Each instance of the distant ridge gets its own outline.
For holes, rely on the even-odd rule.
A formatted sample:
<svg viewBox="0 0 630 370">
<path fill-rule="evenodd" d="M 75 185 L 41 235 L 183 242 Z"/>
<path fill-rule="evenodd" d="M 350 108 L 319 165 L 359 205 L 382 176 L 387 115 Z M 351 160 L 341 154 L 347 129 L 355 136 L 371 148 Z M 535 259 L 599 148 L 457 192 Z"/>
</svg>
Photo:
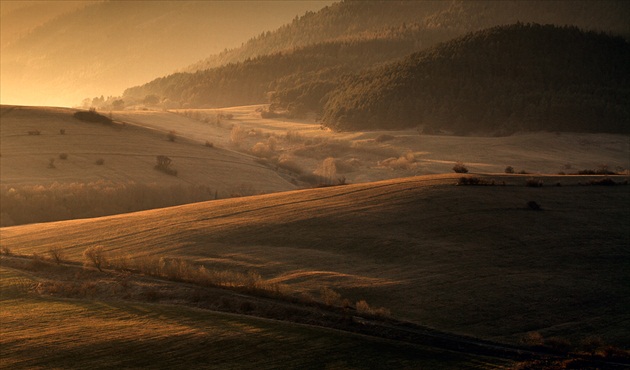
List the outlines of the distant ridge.
<svg viewBox="0 0 630 370">
<path fill-rule="evenodd" d="M 357 37 L 370 38 L 389 28 L 397 28 L 403 25 L 414 25 L 442 41 L 447 37 L 455 37 L 469 32 L 499 25 L 519 22 L 532 22 L 562 25 L 572 25 L 585 29 L 611 32 L 630 37 L 630 26 L 627 21 L 630 17 L 630 5 L 624 1 L 547 1 L 543 0 L 527 1 L 478 1 L 446 0 L 444 1 L 342 1 L 324 8 L 317 12 L 309 12 L 272 32 L 264 32 L 248 41 L 241 46 L 204 59 L 183 69 L 182 72 L 194 72 L 281 51 L 286 51 L 316 43 Z M 425 40 L 423 47 L 432 46 L 431 40 Z"/>
</svg>

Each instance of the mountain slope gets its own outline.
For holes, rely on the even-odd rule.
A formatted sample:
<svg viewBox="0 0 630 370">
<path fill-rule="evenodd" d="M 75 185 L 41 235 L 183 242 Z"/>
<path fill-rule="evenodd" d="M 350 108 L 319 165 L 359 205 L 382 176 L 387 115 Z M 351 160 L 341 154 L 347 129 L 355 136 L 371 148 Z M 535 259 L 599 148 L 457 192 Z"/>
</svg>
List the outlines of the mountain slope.
<svg viewBox="0 0 630 370">
<path fill-rule="evenodd" d="M 266 101 L 269 94 L 274 91 L 281 91 L 318 83 L 322 81 L 329 86 L 329 80 L 336 80 L 341 76 L 378 64 L 398 59 L 408 54 L 425 35 L 418 28 L 407 30 L 393 30 L 371 39 L 349 40 L 314 44 L 286 52 L 281 52 L 260 56 L 237 63 L 231 63 L 217 68 L 189 73 L 178 73 L 154 80 L 143 85 L 126 89 L 122 97 L 128 104 L 143 103 L 147 97 L 156 96 L 162 105 L 174 105 L 178 107 L 221 107 L 256 104 Z"/>
<path fill-rule="evenodd" d="M 237 62 L 258 56 L 305 46 L 310 44 L 349 38 L 362 37 L 369 38 L 389 28 L 397 28 L 403 25 L 415 25 L 432 37 L 425 38 L 420 46 L 424 48 L 431 46 L 437 41 L 498 25 L 522 22 L 551 23 L 561 25 L 574 25 L 581 28 L 606 31 L 630 36 L 630 28 L 626 20 L 630 17 L 630 6 L 623 1 L 473 1 L 452 0 L 448 1 L 342 1 L 324 8 L 317 12 L 309 12 L 272 32 L 265 32 L 250 40 L 242 46 L 207 58 L 188 67 L 185 71 L 192 72 L 217 67 L 224 64 Z"/>
<path fill-rule="evenodd" d="M 331 93 L 325 108 L 324 121 L 328 126 L 341 130 L 408 127 L 423 125 L 432 131 L 446 129 L 461 133 L 475 131 L 505 133 L 524 130 L 611 132 L 629 133 L 630 111 L 630 69 L 630 44 L 622 38 L 565 27 L 515 24 L 474 33 L 440 45 L 428 51 L 414 54 L 400 62 L 375 70 L 365 72 L 343 82 Z"/>
<path fill-rule="evenodd" d="M 41 25 L 22 37 L 5 43 L 3 33 L 2 64 L 2 104 L 45 105 L 77 105 L 83 98 L 98 95 L 118 95 L 124 88 L 170 72 L 212 53 L 217 53 L 227 47 L 233 47 L 257 33 L 280 25 L 306 10 L 318 9 L 327 3 L 318 1 L 293 2 L 277 1 L 224 2 L 216 1 L 104 1 L 87 5 L 72 12 L 63 14 Z"/>
<path fill-rule="evenodd" d="M 2 228 L 2 245 L 15 253 L 44 253 L 51 248 L 61 247 L 69 259 L 80 260 L 82 251 L 89 246 L 101 245 L 114 256 L 153 258 L 178 257 L 204 265 L 208 269 L 260 273 L 266 281 L 290 285 L 294 291 L 318 292 L 325 285 L 333 288 L 352 301 L 365 299 L 372 304 L 389 308 L 394 316 L 446 331 L 517 343 L 527 331 L 539 331 L 545 336 L 561 336 L 576 342 L 592 335 L 600 336 L 607 342 L 629 347 L 625 324 L 629 320 L 628 255 L 628 214 L 625 205 L 630 199 L 626 186 L 577 186 L 577 182 L 589 182 L 587 177 L 540 177 L 546 184 L 560 182 L 563 186 L 526 187 L 524 176 L 497 176 L 488 178 L 507 185 L 478 187 L 455 186 L 458 175 L 442 175 L 292 192 L 218 201 L 95 219 Z M 543 211 L 532 211 L 526 204 L 534 199 Z"/>
</svg>

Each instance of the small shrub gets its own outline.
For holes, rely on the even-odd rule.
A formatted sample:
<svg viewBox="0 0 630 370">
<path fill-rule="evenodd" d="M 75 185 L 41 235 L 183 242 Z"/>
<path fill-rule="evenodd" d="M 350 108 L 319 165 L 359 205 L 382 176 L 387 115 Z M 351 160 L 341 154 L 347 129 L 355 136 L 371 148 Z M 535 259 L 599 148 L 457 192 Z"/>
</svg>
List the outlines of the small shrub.
<svg viewBox="0 0 630 370">
<path fill-rule="evenodd" d="M 68 156 L 68 154 L 66 153 L 60 153 L 59 155 L 59 159 L 63 160 L 67 160 Z"/>
<path fill-rule="evenodd" d="M 97 164 L 95 165 L 104 165 L 104 159 L 100 158 L 98 159 L 97 159 L 95 163 Z"/>
<path fill-rule="evenodd" d="M 214 147 L 213 143 L 212 143 L 208 141 L 206 141 L 204 145 L 207 147 L 212 148 Z"/>
<path fill-rule="evenodd" d="M 599 350 L 605 347 L 605 344 L 601 338 L 596 336 L 590 336 L 581 341 L 580 345 L 580 349 L 591 354 L 594 354 Z"/>
<path fill-rule="evenodd" d="M 287 142 L 297 143 L 300 142 L 304 141 L 304 140 L 302 136 L 299 132 L 292 130 L 288 130 L 285 135 L 285 138 Z"/>
<path fill-rule="evenodd" d="M 591 169 L 585 169 L 578 171 L 579 176 L 580 175 L 595 175 L 596 173 L 596 171 Z"/>
<path fill-rule="evenodd" d="M 538 211 L 542 209 L 540 205 L 537 202 L 533 201 L 529 201 L 527 204 L 528 208 L 532 210 Z"/>
<path fill-rule="evenodd" d="M 391 314 L 389 310 L 385 308 L 374 308 L 370 307 L 368 303 L 364 300 L 359 300 L 361 301 L 356 302 L 356 309 L 357 313 L 361 314 L 368 315 L 383 317 L 389 316 Z"/>
<path fill-rule="evenodd" d="M 378 143 L 382 143 L 388 141 L 393 140 L 396 138 L 392 135 L 386 134 L 381 134 L 374 139 L 374 141 Z"/>
<path fill-rule="evenodd" d="M 172 130 L 168 132 L 167 137 L 168 141 L 173 142 L 175 142 L 177 138 L 176 131 Z"/>
<path fill-rule="evenodd" d="M 396 158 L 392 157 L 378 162 L 378 166 L 388 167 L 395 170 L 398 169 L 403 169 L 401 170 L 409 169 L 413 167 L 416 160 L 414 155 L 411 151 L 402 156 Z"/>
<path fill-rule="evenodd" d="M 257 142 L 251 149 L 251 153 L 256 156 L 260 158 L 269 158 L 273 156 L 275 154 L 273 146 L 268 143 L 261 142 Z"/>
<path fill-rule="evenodd" d="M 613 180 L 607 177 L 605 178 L 594 180 L 590 180 L 589 183 L 591 185 L 612 186 L 617 185 L 617 183 Z"/>
<path fill-rule="evenodd" d="M 48 266 L 48 264 L 46 260 L 40 255 L 36 253 L 33 253 L 31 257 L 30 266 L 32 269 L 37 270 L 41 269 L 47 266 Z"/>
<path fill-rule="evenodd" d="M 511 166 L 507 166 L 504 171 L 507 174 L 514 174 L 515 172 L 514 168 Z"/>
<path fill-rule="evenodd" d="M 157 163 L 155 167 L 154 166 L 155 169 L 165 173 L 173 176 L 177 176 L 177 170 L 171 168 L 170 166 L 172 162 L 172 161 L 169 157 L 162 155 L 160 155 L 156 157 Z"/>
<path fill-rule="evenodd" d="M 526 186 L 529 187 L 542 187 L 543 185 L 543 181 L 538 179 L 532 178 L 528 178 L 526 181 Z"/>
<path fill-rule="evenodd" d="M 48 253 L 52 261 L 54 261 L 58 266 L 63 261 L 64 255 L 63 251 L 61 248 L 57 247 L 53 247 L 48 250 Z"/>
<path fill-rule="evenodd" d="M 553 349 L 557 351 L 563 352 L 567 352 L 571 350 L 572 349 L 572 345 L 571 344 L 567 339 L 558 337 L 553 337 L 549 338 L 544 341 L 544 345 Z"/>
<path fill-rule="evenodd" d="M 272 118 L 279 117 L 279 114 L 271 110 L 261 110 L 261 118 L 265 118 L 264 119 L 268 118 Z"/>
<path fill-rule="evenodd" d="M 461 162 L 456 162 L 452 170 L 457 173 L 468 173 L 468 170 L 466 166 Z"/>
<path fill-rule="evenodd" d="M 60 129 L 59 131 L 60 135 L 65 135 L 65 131 L 66 133 L 65 129 Z"/>
<path fill-rule="evenodd" d="M 325 304 L 330 306 L 334 306 L 340 303 L 341 301 L 341 295 L 333 290 L 327 287 L 323 287 L 320 291 L 320 295 L 322 300 Z"/>
<path fill-rule="evenodd" d="M 10 248 L 5 246 L 1 246 L 3 247 L 0 247 L 0 254 L 8 256 L 11 256 L 13 254 Z"/>
<path fill-rule="evenodd" d="M 534 331 L 532 332 L 528 332 L 522 339 L 523 344 L 534 347 L 543 345 L 544 341 L 543 336 L 538 332 Z"/>
<path fill-rule="evenodd" d="M 238 147 L 241 145 L 248 135 L 246 131 L 239 125 L 234 125 L 232 128 L 230 135 L 230 140 L 231 144 Z"/>
<path fill-rule="evenodd" d="M 75 112 L 73 116 L 78 119 L 84 121 L 89 122 L 93 122 L 107 124 L 112 124 L 113 120 L 110 118 L 100 114 L 96 112 L 96 111 L 93 107 L 88 111 L 79 111 Z"/>
<path fill-rule="evenodd" d="M 477 177 L 460 177 L 458 181 L 457 180 L 457 185 L 485 185 L 485 181 L 484 181 Z"/>
</svg>

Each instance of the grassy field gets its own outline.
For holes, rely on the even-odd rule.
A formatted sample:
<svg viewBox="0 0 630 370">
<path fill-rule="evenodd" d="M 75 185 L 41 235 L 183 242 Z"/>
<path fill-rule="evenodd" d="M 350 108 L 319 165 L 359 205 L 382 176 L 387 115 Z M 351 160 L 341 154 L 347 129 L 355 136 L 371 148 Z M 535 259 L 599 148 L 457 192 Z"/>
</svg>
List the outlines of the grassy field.
<svg viewBox="0 0 630 370">
<path fill-rule="evenodd" d="M 416 131 L 333 133 L 320 128 L 314 120 L 261 119 L 259 106 L 206 110 L 113 112 L 114 125 L 82 122 L 72 117 L 73 109 L 1 106 L 2 221 L 5 226 L 9 207 L 27 215 L 56 214 L 72 220 L 0 228 L 0 252 L 34 257 L 32 269 L 20 270 L 4 263 L 0 268 L 0 368 L 74 367 L 79 368 L 156 366 L 166 368 L 490 368 L 511 366 L 506 360 L 488 359 L 474 353 L 459 353 L 300 324 L 222 313 L 181 303 L 190 299 L 181 284 L 163 288 L 180 295 L 168 302 L 120 292 L 92 296 L 49 294 L 59 281 L 38 260 L 60 250 L 69 270 L 79 269 L 86 248 L 101 246 L 111 260 L 167 265 L 175 261 L 264 287 L 278 287 L 285 298 L 324 300 L 336 292 L 354 309 L 364 299 L 370 307 L 390 310 L 392 319 L 404 320 L 442 332 L 514 346 L 539 335 L 545 341 L 580 348 L 586 340 L 630 349 L 630 253 L 628 176 L 630 144 L 626 135 L 533 133 L 498 138 L 419 135 Z M 450 173 L 455 161 L 462 161 L 484 186 L 459 185 L 462 175 Z M 157 154 L 171 157 L 178 176 L 170 176 L 154 169 Z M 560 172 L 573 173 L 583 169 L 612 170 L 625 176 L 548 175 Z M 296 190 L 328 179 L 333 184 L 344 177 L 349 185 Z M 172 194 L 193 188 L 203 192 L 174 202 Z M 140 203 L 123 211 L 107 208 L 108 203 Z M 87 209 L 102 214 L 133 212 L 96 218 L 94 213 L 71 213 L 69 209 Z M 138 212 L 133 210 L 159 207 L 167 205 L 214 199 L 210 201 Z M 119 284 L 115 278 L 89 283 L 104 287 Z M 502 174 L 507 165 L 530 174 Z M 615 181 L 616 186 L 596 186 L 602 179 Z M 66 272 L 70 282 L 84 273 Z M 168 131 L 176 131 L 174 142 L 168 139 Z M 236 198 L 231 196 L 268 193 Z"/>
<path fill-rule="evenodd" d="M 81 121 L 73 117 L 73 109 L 2 106 L 0 110 L 1 123 L 0 196 L 2 207 L 0 220 L 2 226 L 100 216 L 221 198 L 290 190 L 297 187 L 271 167 L 255 162 L 255 157 L 215 146 L 211 147 L 174 135 L 174 141 L 168 140 L 168 130 L 162 132 L 119 122 L 109 125 Z M 162 171 L 156 171 L 157 156 L 167 156 L 172 160 L 170 168 L 178 174 L 172 177 Z"/>
<path fill-rule="evenodd" d="M 170 129 L 164 131 L 150 130 L 129 124 L 106 125 L 80 121 L 72 116 L 75 109 L 2 106 L 0 113 L 2 120 L 1 151 L 2 185 L 37 184 L 87 182 L 105 180 L 117 183 L 158 183 L 166 185 L 181 184 L 202 184 L 218 190 L 223 197 L 243 185 L 256 185 L 259 192 L 285 191 L 296 188 L 272 170 L 254 162 L 253 157 L 220 148 L 210 148 L 176 135 L 176 142 L 170 142 L 166 136 Z M 157 155 L 166 155 L 173 159 L 172 167 L 178 170 L 178 176 L 168 176 L 154 169 Z M 54 158 L 55 169 L 48 168 L 50 158 Z M 58 158 L 63 152 L 68 155 L 66 161 Z M 28 131 L 39 131 L 40 135 L 29 135 Z M 104 164 L 99 166 L 94 163 L 103 158 Z"/>
<path fill-rule="evenodd" d="M 521 133 L 506 137 L 493 137 L 438 135 L 420 135 L 416 130 L 353 132 L 332 132 L 324 129 L 313 119 L 261 118 L 260 110 L 267 108 L 262 105 L 217 109 L 201 109 L 173 110 L 168 112 L 148 111 L 135 111 L 113 112 L 114 117 L 125 121 L 159 130 L 175 130 L 185 136 L 202 143 L 210 138 L 216 143 L 241 151 L 255 154 L 254 145 L 269 147 L 269 138 L 273 137 L 272 149 L 256 154 L 265 158 L 277 158 L 275 162 L 288 162 L 307 173 L 317 171 L 324 159 L 331 157 L 335 159 L 337 176 L 344 176 L 350 183 L 366 182 L 428 174 L 448 173 L 457 161 L 465 162 L 472 172 L 503 173 L 506 166 L 512 166 L 515 170 L 541 174 L 574 173 L 586 169 L 598 169 L 604 165 L 614 172 L 630 169 L 630 142 L 626 135 L 534 132 Z M 238 147 L 231 146 L 231 129 L 238 125 L 247 135 L 241 139 Z"/>
<path fill-rule="evenodd" d="M 629 342 L 630 305 L 628 231 L 630 193 L 627 186 L 580 186 L 598 177 L 541 176 L 544 187 L 525 187 L 528 176 L 481 176 L 497 186 L 455 186 L 459 175 L 439 175 L 299 191 L 216 201 L 103 218 L 2 228 L 2 247 L 21 254 L 46 253 L 50 248 L 61 247 L 70 260 L 81 261 L 81 253 L 89 246 L 102 245 L 109 253 L 134 257 L 179 257 L 216 269 L 259 273 L 266 281 L 285 284 L 295 292 L 317 292 L 323 287 L 331 287 L 353 302 L 364 299 L 371 305 L 389 308 L 393 317 L 405 319 L 440 330 L 516 344 L 529 332 L 538 331 L 545 337 L 561 337 L 576 344 L 588 337 L 601 337 L 605 342 L 628 348 Z M 532 200 L 543 208 L 537 212 L 527 206 Z"/>
<path fill-rule="evenodd" d="M 157 368 L 180 369 L 201 368 L 224 369 L 328 368 L 332 369 L 383 368 L 482 369 L 505 368 L 510 362 L 450 352 L 320 328 L 165 304 L 93 299 L 66 299 L 34 294 L 30 288 L 44 280 L 26 272 L 0 267 L 0 356 L 0 369 L 62 368 L 92 369 L 109 368 Z"/>
</svg>

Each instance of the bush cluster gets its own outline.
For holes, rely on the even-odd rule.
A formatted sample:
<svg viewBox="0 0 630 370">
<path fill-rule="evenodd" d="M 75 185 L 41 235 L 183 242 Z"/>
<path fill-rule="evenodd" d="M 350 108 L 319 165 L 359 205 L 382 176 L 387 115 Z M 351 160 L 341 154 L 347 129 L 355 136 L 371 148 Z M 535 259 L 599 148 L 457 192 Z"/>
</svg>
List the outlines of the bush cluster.
<svg viewBox="0 0 630 370">
<path fill-rule="evenodd" d="M 88 122 L 94 122 L 98 123 L 109 124 L 108 125 L 113 123 L 112 119 L 106 116 L 100 114 L 93 108 L 88 111 L 78 111 L 73 114 L 74 117 L 80 120 Z"/>
<path fill-rule="evenodd" d="M 96 182 L 41 185 L 0 185 L 0 226 L 9 226 L 32 223 L 101 216 L 165 207 L 214 199 L 214 193 L 207 186 L 163 186 L 156 184 L 140 184 L 132 183 L 124 184 L 101 181 Z"/>
</svg>

